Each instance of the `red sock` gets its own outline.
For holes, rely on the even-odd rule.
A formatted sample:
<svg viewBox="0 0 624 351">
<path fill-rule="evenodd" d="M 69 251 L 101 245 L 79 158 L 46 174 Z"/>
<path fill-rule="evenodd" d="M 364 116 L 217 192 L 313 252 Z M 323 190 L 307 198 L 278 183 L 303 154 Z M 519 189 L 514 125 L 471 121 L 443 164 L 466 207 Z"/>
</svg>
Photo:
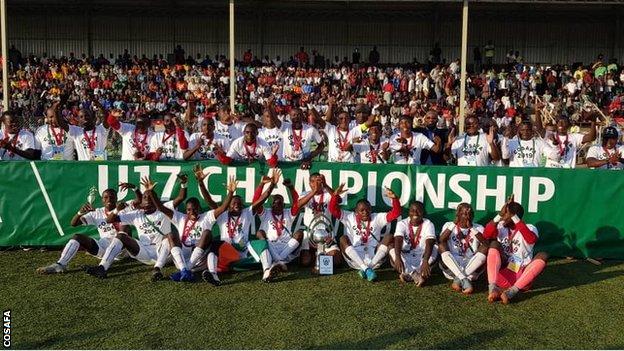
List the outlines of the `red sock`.
<svg viewBox="0 0 624 351">
<path fill-rule="evenodd" d="M 545 261 L 541 259 L 535 259 L 527 266 L 520 277 L 519 277 L 514 285 L 516 287 L 519 289 L 524 289 L 529 286 L 530 286 L 537 276 L 542 272 L 546 265 Z"/>
<path fill-rule="evenodd" d="M 501 264 L 501 260 L 500 253 L 497 249 L 489 248 L 487 258 L 487 276 L 489 285 L 496 284 L 497 278 L 500 268 Z"/>
</svg>

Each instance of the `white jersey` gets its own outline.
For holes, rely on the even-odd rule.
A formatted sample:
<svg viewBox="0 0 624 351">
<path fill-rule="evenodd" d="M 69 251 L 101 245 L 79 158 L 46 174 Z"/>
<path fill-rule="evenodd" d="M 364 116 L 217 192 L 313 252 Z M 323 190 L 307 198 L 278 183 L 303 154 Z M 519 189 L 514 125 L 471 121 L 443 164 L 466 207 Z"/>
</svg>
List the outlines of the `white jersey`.
<svg viewBox="0 0 624 351">
<path fill-rule="evenodd" d="M 317 129 L 312 126 L 305 124 L 304 123 L 302 129 L 297 130 L 293 130 L 292 127 L 285 129 L 283 133 L 283 144 L 280 155 L 281 155 L 279 159 L 283 161 L 300 161 L 311 152 L 311 143 L 315 142 L 317 145 L 323 141 Z"/>
<path fill-rule="evenodd" d="M 150 145 L 150 140 L 155 133 L 148 129 L 147 134 L 140 134 L 136 132 L 136 126 L 128 123 L 121 123 L 121 127 L 117 131 L 122 139 L 122 153 L 121 160 L 135 160 L 135 155 L 138 151 L 145 156 L 150 152 L 149 143 Z"/>
<path fill-rule="evenodd" d="M 347 131 L 341 131 L 335 126 L 330 124 L 326 124 L 324 131 L 326 133 L 328 140 L 328 162 L 339 162 L 354 163 L 354 152 L 350 151 L 343 151 L 342 148 L 349 144 L 353 144 L 353 139 L 361 137 L 361 131 L 359 125 Z"/>
<path fill-rule="evenodd" d="M 249 161 L 261 159 L 269 160 L 272 156 L 272 151 L 270 146 L 262 139 L 256 138 L 254 145 L 247 145 L 244 137 L 238 137 L 230 146 L 227 152 L 227 156 L 235 160 L 242 161 Z"/>
<path fill-rule="evenodd" d="M 118 232 L 118 223 L 107 223 L 107 219 L 109 212 L 103 206 L 87 213 L 83 215 L 80 219 L 83 224 L 96 226 L 99 234 L 100 238 L 106 238 L 111 239 L 115 237 Z M 128 212 L 134 209 L 130 206 L 126 207 L 126 208 L 119 212 L 119 214 Z"/>
<path fill-rule="evenodd" d="M 290 208 L 285 208 L 282 215 L 274 215 L 271 208 L 262 210 L 264 211 L 259 215 L 260 221 L 260 230 L 263 230 L 266 234 L 267 241 L 283 241 L 287 242 L 292 236 L 292 231 L 294 220 L 296 215 L 293 216 Z"/>
<path fill-rule="evenodd" d="M 194 221 L 190 220 L 186 214 L 181 212 L 174 208 L 171 200 L 164 205 L 173 211 L 173 215 L 170 222 L 177 228 L 181 244 L 186 247 L 194 247 L 200 239 L 204 230 L 208 230 L 211 229 L 214 223 L 206 220 L 208 218 L 214 218 L 214 213 L 211 215 L 207 214 L 211 211 L 199 214 L 198 219 Z"/>
<path fill-rule="evenodd" d="M 36 149 L 35 144 L 35 140 L 34 136 L 30 131 L 22 129 L 16 134 L 1 134 L 3 139 L 6 139 L 8 143 L 18 149 L 23 151 L 29 149 Z M 26 159 L 6 149 L 0 149 L 0 159 L 8 161 L 24 160 Z"/>
<path fill-rule="evenodd" d="M 559 161 L 559 155 L 556 149 L 553 148 L 541 139 L 533 138 L 530 140 L 522 140 L 517 137 L 512 139 L 504 138 L 501 145 L 502 157 L 504 159 L 509 159 L 509 167 L 539 167 L 545 165 L 547 159 L 555 161 Z"/>
<path fill-rule="evenodd" d="M 565 136 L 559 135 L 558 132 L 555 136 L 559 142 L 559 145 L 554 145 L 551 139 L 546 139 L 548 144 L 553 148 L 558 151 L 560 158 L 558 162 L 549 159 L 546 163 L 546 167 L 555 168 L 575 168 L 577 151 L 582 146 L 584 134 L 578 133 L 569 133 Z"/>
<path fill-rule="evenodd" d="M 258 133 L 258 137 L 266 141 L 269 146 L 272 147 L 277 144 L 280 148 L 280 152 L 277 154 L 281 156 L 282 143 L 284 135 L 284 130 L 291 128 L 290 123 L 282 122 L 281 128 L 275 127 L 270 129 L 265 127 L 260 128 Z"/>
<path fill-rule="evenodd" d="M 421 133 L 412 132 L 411 137 L 407 139 L 407 143 L 404 144 L 397 141 L 401 136 L 399 132 L 392 136 L 390 142 L 390 148 L 394 153 L 394 164 L 411 164 L 420 165 L 421 151 L 424 149 L 430 150 L 435 144 Z M 411 152 L 406 156 L 397 152 L 402 149 L 405 144 Z"/>
<path fill-rule="evenodd" d="M 220 232 L 220 240 L 241 247 L 243 252 L 249 240 L 249 233 L 252 221 L 254 221 L 253 209 L 249 207 L 243 209 L 239 217 L 232 216 L 226 211 L 217 218 L 214 217 L 214 211 L 209 211 L 204 219 L 210 223 L 216 222 Z"/>
<path fill-rule="evenodd" d="M 165 236 L 171 233 L 171 223 L 164 213 L 157 211 L 147 215 L 144 210 L 134 210 L 119 214 L 120 223 L 134 226 L 137 230 L 138 240 L 147 245 L 159 245 Z"/>
<path fill-rule="evenodd" d="M 326 218 L 330 219 L 332 218 L 328 206 L 331 199 L 331 193 L 324 190 L 321 194 L 315 194 L 311 200 L 304 206 L 304 213 L 303 222 L 307 229 L 311 229 L 312 222 L 316 214 L 323 214 Z M 306 196 L 310 193 L 308 191 L 300 196 L 300 199 Z"/>
<path fill-rule="evenodd" d="M 501 244 L 503 253 L 508 262 L 517 264 L 520 267 L 524 267 L 530 263 L 533 257 L 533 250 L 534 244 L 527 243 L 519 230 L 511 230 L 507 228 L 500 222 L 497 227 L 498 231 L 497 241 Z M 537 228 L 529 223 L 525 225 L 537 236 L 539 235 Z"/>
<path fill-rule="evenodd" d="M 447 244 L 449 250 L 453 256 L 468 259 L 472 257 L 477 251 L 480 244 L 479 240 L 476 237 L 475 231 L 483 235 L 484 227 L 474 222 L 472 228 L 461 228 L 454 222 L 448 222 L 443 225 L 441 232 L 442 233 L 447 230 L 451 232 Z"/>
<path fill-rule="evenodd" d="M 354 212 L 350 211 L 341 210 L 341 214 L 340 221 L 344 224 L 345 232 L 353 247 L 364 246 L 371 248 L 375 248 L 381 241 L 381 230 L 388 224 L 387 217 L 387 213 L 371 213 L 370 217 L 370 221 L 360 221 Z"/>
<path fill-rule="evenodd" d="M 233 123 L 231 124 L 225 124 L 215 119 L 215 128 L 214 133 L 223 137 L 231 143 L 236 139 L 243 136 L 242 128 Z"/>
<path fill-rule="evenodd" d="M 106 150 L 108 131 L 101 123 L 92 130 L 88 131 L 81 127 L 70 125 L 69 128 L 69 137 L 73 140 L 79 161 L 83 161 L 96 160 L 100 161 L 107 160 Z"/>
<path fill-rule="evenodd" d="M 371 144 L 370 139 L 366 139 L 359 143 L 353 145 L 356 156 L 356 162 L 364 163 L 368 164 L 375 163 L 387 163 L 381 156 L 384 144 L 388 144 L 388 140 L 384 138 L 381 138 L 380 142 L 376 144 Z"/>
<path fill-rule="evenodd" d="M 457 166 L 490 166 L 490 155 L 492 150 L 487 140 L 487 136 L 484 132 L 473 136 L 465 134 L 456 139 L 451 146 L 451 152 L 457 160 Z"/>
<path fill-rule="evenodd" d="M 159 149 L 162 149 L 162 152 L 160 156 L 159 160 L 163 161 L 170 160 L 182 160 L 185 149 L 182 149 L 176 130 L 172 134 L 168 134 L 165 132 L 158 132 L 153 135 L 150 139 L 149 148 L 151 152 L 155 152 Z M 187 140 L 189 139 L 188 133 L 185 131 L 183 131 Z"/>
<path fill-rule="evenodd" d="M 69 137 L 66 131 L 59 127 L 52 127 L 46 124 L 38 128 L 35 134 L 35 148 L 41 150 L 41 160 L 73 160 L 74 143 Z"/>
<path fill-rule="evenodd" d="M 212 139 L 208 139 L 204 134 L 197 132 L 199 133 L 194 133 L 190 136 L 189 145 L 189 149 L 194 149 L 199 142 L 201 145 L 197 152 L 193 155 L 193 159 L 200 160 L 216 160 L 215 150 L 215 146 L 218 145 L 227 152 L 230 146 L 230 142 L 224 137 L 220 135 L 214 134 Z"/>
<path fill-rule="evenodd" d="M 409 252 L 413 250 L 417 251 L 420 254 L 424 253 L 426 245 L 426 240 L 431 239 L 436 239 L 434 224 L 429 219 L 424 219 L 420 226 L 412 226 L 410 223 L 410 218 L 408 217 L 398 222 L 395 230 L 394 237 L 403 237 L 403 245 L 401 249 L 404 252 Z"/>
<path fill-rule="evenodd" d="M 586 158 L 594 158 L 598 160 L 606 160 L 614 153 L 618 152 L 622 155 L 624 155 L 624 147 L 620 146 L 612 149 L 607 149 L 604 147 L 597 145 L 595 145 L 590 147 L 587 153 Z M 599 169 L 620 170 L 624 169 L 624 165 L 621 161 L 616 164 L 617 165 L 607 164 L 597 168 Z"/>
</svg>

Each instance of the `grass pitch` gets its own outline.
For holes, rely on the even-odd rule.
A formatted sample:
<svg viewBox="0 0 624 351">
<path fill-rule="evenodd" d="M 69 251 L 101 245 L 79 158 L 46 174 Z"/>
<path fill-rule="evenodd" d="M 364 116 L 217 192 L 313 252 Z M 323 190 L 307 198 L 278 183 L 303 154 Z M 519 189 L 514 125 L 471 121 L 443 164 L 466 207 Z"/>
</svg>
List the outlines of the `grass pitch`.
<svg viewBox="0 0 624 351">
<path fill-rule="evenodd" d="M 261 283 L 259 271 L 222 275 L 225 284 L 217 289 L 204 283 L 183 284 L 166 281 L 155 283 L 149 281 L 150 268 L 131 260 L 116 263 L 110 270 L 108 280 L 97 280 L 80 270 L 80 265 L 97 263 L 96 259 L 79 253 L 65 275 L 37 276 L 34 268 L 56 261 L 60 252 L 9 251 L 0 253 L 0 308 L 12 310 L 12 347 L 19 349 L 49 348 L 90 349 L 173 349 L 220 348 L 267 349 L 316 348 L 327 349 L 442 348 L 488 348 L 624 349 L 624 304 L 621 293 L 624 282 L 624 262 L 610 262 L 597 266 L 581 261 L 558 260 L 551 262 L 534 285 L 534 290 L 521 296 L 513 305 L 488 304 L 486 300 L 486 282 L 477 283 L 477 293 L 469 297 L 453 292 L 437 268 L 428 286 L 423 288 L 399 283 L 389 267 L 379 271 L 380 282 L 372 283 L 361 280 L 354 271 L 342 267 L 333 277 L 317 277 L 300 268 L 292 267 L 272 284 Z M 174 272 L 174 267 L 167 267 L 166 273 Z"/>
</svg>

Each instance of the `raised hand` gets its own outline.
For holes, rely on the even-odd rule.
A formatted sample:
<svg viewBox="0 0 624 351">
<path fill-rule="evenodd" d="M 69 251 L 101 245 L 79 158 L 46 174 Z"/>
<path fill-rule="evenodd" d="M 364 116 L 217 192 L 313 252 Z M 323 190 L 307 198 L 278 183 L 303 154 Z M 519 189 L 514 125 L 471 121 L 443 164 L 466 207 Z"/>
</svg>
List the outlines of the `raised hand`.
<svg viewBox="0 0 624 351">
<path fill-rule="evenodd" d="M 271 180 L 272 184 L 276 185 L 278 183 L 281 176 L 282 175 L 282 171 L 279 169 L 274 169 L 273 173 L 272 174 L 272 178 Z"/>
<path fill-rule="evenodd" d="M 111 110 L 110 114 L 115 117 L 118 118 L 122 116 L 123 115 L 123 111 L 119 109 L 114 109 L 112 110 Z"/>
<path fill-rule="evenodd" d="M 493 144 L 496 136 L 496 131 L 494 126 L 492 124 L 489 128 L 486 138 L 488 144 Z"/>
<path fill-rule="evenodd" d="M 457 137 L 457 132 L 456 128 L 452 128 L 449 133 L 447 145 L 448 145 L 450 148 L 455 141 L 456 141 Z"/>
<path fill-rule="evenodd" d="M 392 199 L 396 199 L 398 198 L 396 194 L 389 188 L 386 187 L 385 189 L 385 193 L 388 198 Z"/>
<path fill-rule="evenodd" d="M 263 185 L 271 182 L 272 180 L 272 178 L 268 176 L 262 176 L 261 181 L 260 179 L 260 184 Z"/>
<path fill-rule="evenodd" d="M 84 214 L 95 210 L 92 205 L 87 203 L 81 207 L 80 212 Z"/>
<path fill-rule="evenodd" d="M 346 192 L 348 190 L 346 189 L 345 188 L 346 183 L 342 183 L 333 191 L 333 195 L 336 196 L 340 196 Z"/>
<path fill-rule="evenodd" d="M 177 176 L 178 179 L 180 180 L 181 184 L 186 184 L 188 181 L 188 176 L 184 173 L 179 173 Z"/>
<path fill-rule="evenodd" d="M 145 188 L 145 192 L 153 190 L 157 183 L 152 181 L 149 177 L 143 177 L 141 181 L 141 185 Z"/>
<path fill-rule="evenodd" d="M 204 173 L 202 168 L 199 164 L 195 164 L 195 165 L 193 168 L 193 172 L 197 181 L 199 182 L 203 182 L 207 175 L 205 174 Z"/>
<path fill-rule="evenodd" d="M 234 176 L 233 176 L 231 177 L 230 178 L 227 187 L 228 192 L 233 193 L 236 191 L 238 184 L 238 180 L 237 182 Z"/>
<path fill-rule="evenodd" d="M 274 144 L 272 147 L 272 155 L 276 155 L 278 152 L 280 147 L 279 144 Z"/>
<path fill-rule="evenodd" d="M 121 182 L 123 183 L 119 183 L 119 186 L 120 190 L 125 190 L 132 189 L 132 190 L 136 189 L 136 185 L 129 183 Z"/>
</svg>

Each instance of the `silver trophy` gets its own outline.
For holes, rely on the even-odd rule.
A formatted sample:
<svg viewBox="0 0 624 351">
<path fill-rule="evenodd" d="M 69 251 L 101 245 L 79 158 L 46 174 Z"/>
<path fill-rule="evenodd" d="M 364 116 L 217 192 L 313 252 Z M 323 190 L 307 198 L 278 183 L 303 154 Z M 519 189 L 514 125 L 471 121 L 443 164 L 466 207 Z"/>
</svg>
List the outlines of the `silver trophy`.
<svg viewBox="0 0 624 351">
<path fill-rule="evenodd" d="M 96 187 L 94 186 L 92 186 L 89 190 L 87 198 L 87 201 L 92 207 L 98 195 L 98 192 Z"/>
<path fill-rule="evenodd" d="M 333 257 L 325 255 L 326 253 L 326 239 L 332 237 L 332 220 L 322 213 L 318 213 L 313 218 L 308 229 L 310 232 L 310 240 L 318 246 L 316 250 L 315 269 L 322 274 L 333 274 L 331 273 L 324 273 L 320 270 L 322 266 L 333 266 Z M 321 262 L 322 259 L 329 262 Z"/>
</svg>

